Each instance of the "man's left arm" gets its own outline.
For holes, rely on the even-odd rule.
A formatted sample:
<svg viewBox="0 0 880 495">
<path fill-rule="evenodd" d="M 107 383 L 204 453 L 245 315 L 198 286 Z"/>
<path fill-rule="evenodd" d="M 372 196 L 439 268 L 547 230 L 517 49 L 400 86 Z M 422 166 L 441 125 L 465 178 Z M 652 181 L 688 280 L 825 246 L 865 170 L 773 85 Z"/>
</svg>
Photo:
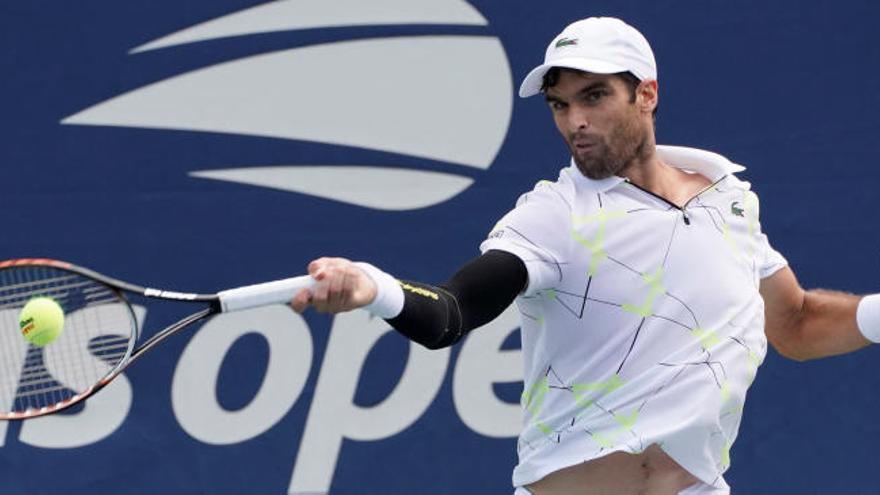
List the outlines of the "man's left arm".
<svg viewBox="0 0 880 495">
<path fill-rule="evenodd" d="M 799 284 L 791 268 L 785 267 L 761 281 L 760 292 L 765 302 L 766 332 L 768 340 L 779 353 L 788 358 L 800 361 L 848 353 L 865 347 L 872 343 L 860 330 L 857 315 L 862 296 L 827 290 L 804 290 Z M 867 311 L 868 318 L 873 318 L 872 311 Z"/>
</svg>

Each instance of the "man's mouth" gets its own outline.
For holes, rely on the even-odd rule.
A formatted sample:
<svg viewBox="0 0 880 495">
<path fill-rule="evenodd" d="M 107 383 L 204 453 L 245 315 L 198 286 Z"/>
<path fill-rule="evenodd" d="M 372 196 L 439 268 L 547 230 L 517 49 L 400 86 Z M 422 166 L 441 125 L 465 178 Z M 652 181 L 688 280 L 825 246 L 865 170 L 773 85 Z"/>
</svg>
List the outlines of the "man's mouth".
<svg viewBox="0 0 880 495">
<path fill-rule="evenodd" d="M 572 144 L 573 148 L 579 152 L 587 152 L 592 150 L 597 147 L 598 143 L 597 141 L 590 139 L 581 139 L 580 138 L 572 140 Z"/>
</svg>

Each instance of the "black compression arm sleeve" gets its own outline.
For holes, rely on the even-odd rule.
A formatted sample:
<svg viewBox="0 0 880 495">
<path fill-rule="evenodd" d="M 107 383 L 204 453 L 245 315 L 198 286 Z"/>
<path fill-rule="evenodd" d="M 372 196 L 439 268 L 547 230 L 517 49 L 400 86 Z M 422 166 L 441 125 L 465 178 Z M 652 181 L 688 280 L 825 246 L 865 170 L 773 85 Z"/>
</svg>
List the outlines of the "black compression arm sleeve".
<svg viewBox="0 0 880 495">
<path fill-rule="evenodd" d="M 459 341 L 467 332 L 489 322 L 503 312 L 526 286 L 528 277 L 526 266 L 519 257 L 505 251 L 491 250 L 467 263 L 447 282 L 438 287 L 416 282 L 401 281 L 405 298 L 403 310 L 398 316 L 387 321 L 396 329 L 411 340 L 419 343 L 430 349 L 437 349 L 450 346 Z"/>
</svg>

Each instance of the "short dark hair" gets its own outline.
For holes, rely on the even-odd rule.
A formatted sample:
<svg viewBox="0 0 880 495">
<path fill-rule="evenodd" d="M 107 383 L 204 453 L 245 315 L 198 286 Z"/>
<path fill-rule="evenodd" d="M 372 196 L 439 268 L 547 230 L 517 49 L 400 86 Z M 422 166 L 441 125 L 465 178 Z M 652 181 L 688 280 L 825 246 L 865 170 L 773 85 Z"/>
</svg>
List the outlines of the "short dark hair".
<svg viewBox="0 0 880 495">
<path fill-rule="evenodd" d="M 544 74 L 541 88 L 541 92 L 546 92 L 546 90 L 556 85 L 558 82 L 560 75 L 563 71 L 573 73 L 584 73 L 584 71 L 562 67 L 552 67 Z M 634 103 L 636 99 L 636 92 L 641 80 L 629 71 L 616 73 L 610 75 L 620 78 L 626 85 L 629 90 L 630 96 L 630 103 Z M 656 120 L 657 108 L 656 106 L 652 113 L 654 120 Z"/>
</svg>

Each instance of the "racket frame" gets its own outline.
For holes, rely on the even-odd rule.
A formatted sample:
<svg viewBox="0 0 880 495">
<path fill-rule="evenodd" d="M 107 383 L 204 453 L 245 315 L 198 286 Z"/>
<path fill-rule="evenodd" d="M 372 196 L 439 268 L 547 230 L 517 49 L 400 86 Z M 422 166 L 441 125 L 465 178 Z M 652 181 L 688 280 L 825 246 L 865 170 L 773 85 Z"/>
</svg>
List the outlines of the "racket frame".
<svg viewBox="0 0 880 495">
<path fill-rule="evenodd" d="M 0 420 L 21 420 L 55 413 L 70 407 L 86 399 L 101 390 L 146 352 L 177 332 L 208 317 L 221 312 L 220 297 L 216 294 L 207 294 L 187 293 L 150 288 L 137 285 L 104 275 L 93 270 L 67 262 L 45 258 L 23 258 L 0 261 L 0 269 L 15 267 L 46 267 L 64 270 L 89 278 L 110 288 L 119 298 L 120 302 L 125 304 L 135 330 L 124 355 L 108 373 L 94 384 L 84 390 L 56 403 L 38 408 L 29 408 L 22 411 L 4 412 L 0 410 Z M 145 298 L 196 303 L 206 303 L 207 307 L 180 319 L 154 334 L 139 346 L 135 347 L 140 337 L 141 329 L 126 293 L 136 294 Z"/>
</svg>

